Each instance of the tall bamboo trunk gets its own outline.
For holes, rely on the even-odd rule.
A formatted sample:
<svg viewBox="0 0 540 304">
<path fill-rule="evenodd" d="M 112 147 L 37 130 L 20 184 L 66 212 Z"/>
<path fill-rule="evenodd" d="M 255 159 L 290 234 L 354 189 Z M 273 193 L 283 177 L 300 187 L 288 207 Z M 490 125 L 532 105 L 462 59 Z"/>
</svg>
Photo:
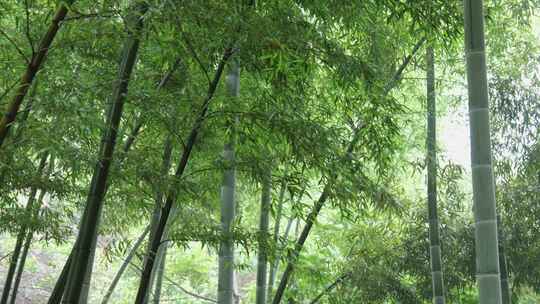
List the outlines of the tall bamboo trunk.
<svg viewBox="0 0 540 304">
<path fill-rule="evenodd" d="M 24 269 L 24 267 L 28 254 L 33 235 L 32 232 L 28 232 L 27 236 L 26 236 L 17 270 L 11 293 L 11 298 L 10 296 L 9 302 L 10 304 L 14 304 L 16 300 L 17 296 L 18 290 Z"/>
<path fill-rule="evenodd" d="M 9 296 L 13 282 L 14 277 L 24 240 L 27 236 L 28 229 L 27 225 L 23 223 L 21 226 L 11 258 L 2 293 L 2 296 L 0 300 L 0 304 L 4 304 L 8 303 Z M 38 189 L 34 186 L 32 186 L 29 195 L 26 207 L 25 208 L 25 214 L 30 217 L 31 217 Z M 40 178 L 42 174 L 45 167 L 48 156 L 48 153 L 43 153 L 40 159 L 38 167 L 38 175 Z"/>
<path fill-rule="evenodd" d="M 137 251 L 150 231 L 150 225 L 148 225 L 138 238 L 134 244 L 115 275 L 100 304 L 107 304 L 115 289 L 122 276 L 127 268 L 130 264 Z"/>
<path fill-rule="evenodd" d="M 95 259 L 96 250 L 97 246 L 97 234 L 96 237 L 93 241 L 91 245 L 89 258 L 87 262 L 88 266 L 87 264 L 86 272 L 82 285 L 81 296 L 80 294 L 79 304 L 84 304 L 88 303 L 88 299 L 91 283 L 92 274 L 93 270 L 93 263 Z"/>
<path fill-rule="evenodd" d="M 59 277 L 56 282 L 51 295 L 47 303 L 50 304 L 56 304 L 60 303 L 63 296 L 65 290 L 69 268 L 70 268 L 73 255 L 73 249 L 69 256 L 64 265 Z M 122 153 L 119 158 L 118 162 L 122 163 L 125 158 L 133 145 L 135 140 L 139 133 L 143 125 L 143 120 L 140 116 L 139 119 L 131 131 L 131 132 L 123 147 Z M 87 272 L 85 276 L 85 282 L 89 282 L 91 279 L 91 273 L 93 262 L 94 254 L 92 254 L 89 260 Z M 92 243 L 91 251 L 95 251 L 97 242 Z M 108 190 L 108 185 L 105 189 L 104 196 L 105 196 Z M 92 180 L 90 189 L 91 188 L 96 181 Z M 83 288 L 86 288 L 90 286 L 83 284 Z M 74 244 L 74 248 L 76 248 L 78 244 Z M 167 74 L 164 79 L 168 79 Z M 83 289 L 82 293 L 86 292 Z"/>
<path fill-rule="evenodd" d="M 268 242 L 269 218 L 271 198 L 271 175 L 269 171 L 264 178 L 262 187 L 261 204 L 259 228 L 260 238 L 258 252 L 257 278 L 256 283 L 256 304 L 266 304 L 267 280 L 267 267 L 268 263 L 267 259 L 268 253 Z"/>
<path fill-rule="evenodd" d="M 88 261 L 88 266 L 83 285 L 83 289 L 81 293 L 79 304 L 83 304 L 87 303 L 90 288 L 92 272 L 92 266 L 94 261 L 97 242 L 97 238 L 92 244 L 91 251 L 92 253 Z M 118 157 L 118 162 L 122 163 L 125 159 L 140 131 L 144 124 L 144 116 L 140 115 L 137 119 L 133 127 L 129 136 L 126 141 L 122 150 L 122 154 Z M 169 81 L 176 70 L 180 65 L 180 61 L 181 60 L 177 59 L 171 68 L 161 79 L 157 87 L 158 91 L 162 89 Z M 153 227 L 156 227 L 157 223 L 159 219 L 159 213 L 160 209 L 159 208 L 152 213 L 155 215 L 157 214 L 157 218 Z M 105 197 L 109 187 L 109 185 L 107 185 L 104 192 L 104 197 Z"/>
<path fill-rule="evenodd" d="M 295 247 L 288 255 L 288 262 L 285 270 L 282 275 L 280 282 L 273 299 L 272 304 L 279 304 L 294 270 L 295 264 L 317 217 L 329 196 L 336 176 L 331 176 L 324 186 L 323 190 L 317 201 L 316 200 L 306 220 L 306 223 L 301 233 L 296 242 Z M 398 83 L 404 70 L 409 64 L 413 57 L 423 44 L 425 42 L 425 38 L 421 38 L 415 45 L 411 53 L 405 57 L 402 63 L 388 82 L 385 87 L 381 97 L 385 98 Z M 348 157 L 352 152 L 358 140 L 359 127 L 356 127 L 351 140 L 345 150 L 345 155 L 341 157 Z"/>
<path fill-rule="evenodd" d="M 10 127 L 15 120 L 21 105 L 37 73 L 42 66 L 45 60 L 50 47 L 61 25 L 61 24 L 68 12 L 66 5 L 61 4 L 51 22 L 47 31 L 40 41 L 38 48 L 30 60 L 24 74 L 21 79 L 15 94 L 9 104 L 7 109 L 0 122 L 0 149 L 9 132 Z"/>
<path fill-rule="evenodd" d="M 61 302 L 65 289 L 67 281 L 70 266 L 74 255 L 73 249 L 70 254 L 66 260 L 59 276 L 51 293 L 47 302 L 47 304 L 57 304 Z M 76 246 L 78 244 L 75 244 L 75 248 Z"/>
<path fill-rule="evenodd" d="M 23 274 L 26 261 L 29 251 L 33 237 L 34 230 L 32 228 L 28 233 L 26 237 L 25 241 L 18 266 L 16 275 L 13 287 L 12 295 L 10 299 L 10 304 L 15 304 L 17 296 L 18 290 Z M 46 192 L 45 190 L 41 190 L 41 192 L 38 198 L 38 203 L 41 207 Z M 51 174 L 54 164 L 54 159 L 51 158 L 49 170 L 48 174 Z M 39 208 L 34 214 L 34 218 L 37 218 L 39 212 Z"/>
<path fill-rule="evenodd" d="M 288 262 L 286 267 L 282 275 L 280 282 L 273 299 L 272 304 L 278 304 L 280 303 L 290 278 L 291 278 L 296 261 L 300 253 L 316 219 L 318 215 L 329 196 L 330 188 L 330 184 L 327 184 L 324 189 L 319 198 L 316 202 L 312 209 L 312 210 L 306 219 L 306 223 L 295 245 L 294 249 L 288 256 Z"/>
<path fill-rule="evenodd" d="M 168 246 L 168 244 L 163 244 L 159 250 L 158 249 L 157 261 L 157 265 L 158 265 L 156 273 L 156 281 L 154 289 L 154 297 L 152 301 L 153 304 L 159 304 L 160 302 L 163 283 L 164 276 L 165 272 L 166 257 Z"/>
<path fill-rule="evenodd" d="M 428 209 L 430 252 L 432 283 L 433 304 L 445 304 L 445 295 L 442 264 L 438 214 L 437 209 L 437 167 L 436 144 L 436 111 L 435 78 L 434 52 L 431 46 L 426 50 L 427 74 L 427 160 L 427 173 L 428 187 L 427 191 L 428 199 L 427 205 Z"/>
<path fill-rule="evenodd" d="M 501 304 L 502 300 L 499 269 L 499 260 L 494 182 L 492 166 L 487 77 L 484 32 L 483 0 L 464 0 L 465 49 L 466 53 L 469 106 L 472 178 L 474 207 L 475 227 L 476 269 L 480 304 Z"/>
<path fill-rule="evenodd" d="M 194 124 L 184 147 L 175 175 L 175 180 L 178 181 L 183 175 L 193 148 L 197 140 L 199 132 L 205 120 L 208 109 L 217 87 L 225 65 L 232 53 L 232 49 L 226 49 L 224 54 L 218 65 L 213 79 L 210 83 L 206 97 L 203 103 L 201 111 Z M 162 209 L 159 223 L 157 228 L 155 237 L 151 241 L 152 244 L 149 258 L 141 273 L 141 278 L 135 302 L 135 304 L 142 304 L 148 289 L 150 288 L 149 282 L 151 273 L 154 266 L 155 258 L 154 253 L 158 251 L 165 228 L 172 208 L 177 196 L 177 190 L 178 182 L 175 182 L 169 189 L 166 197 L 166 201 Z"/>
<path fill-rule="evenodd" d="M 138 4 L 128 21 L 129 35 L 125 41 L 121 64 L 119 70 L 118 83 L 113 94 L 112 101 L 108 114 L 106 128 L 103 135 L 98 161 L 93 175 L 95 183 L 90 189 L 78 236 L 78 240 L 74 249 L 74 255 L 70 266 L 67 283 L 66 293 L 62 303 L 79 303 L 83 286 L 88 270 L 93 250 L 93 244 L 96 240 L 106 185 L 115 147 L 117 134 L 123 110 L 124 101 L 127 94 L 129 80 L 136 61 L 140 40 L 139 36 L 143 26 L 142 17 L 147 9 L 146 5 Z"/>
<path fill-rule="evenodd" d="M 501 286 L 502 300 L 502 304 L 511 304 L 511 295 L 506 258 L 505 249 L 505 236 L 504 232 L 501 218 L 499 214 L 497 214 L 497 219 L 499 238 L 499 260 L 500 274 Z"/>
<path fill-rule="evenodd" d="M 161 293 L 165 271 L 166 257 L 168 246 L 168 242 L 164 242 L 159 249 L 156 257 L 156 261 L 157 267 L 154 267 L 155 271 L 154 278 L 155 276 L 154 297 L 151 302 L 155 304 L 160 304 Z M 166 240 L 168 236 L 168 232 L 171 225 L 169 222 L 168 228 L 164 233 L 163 240 Z"/>
<path fill-rule="evenodd" d="M 155 203 L 154 210 L 152 215 L 150 236 L 149 239 L 153 239 L 157 230 L 157 227 L 159 223 L 161 213 L 161 209 L 163 204 L 163 193 L 159 188 L 156 192 Z M 172 137 L 170 134 L 165 141 L 161 167 L 160 174 L 161 172 L 161 176 L 167 176 L 170 169 L 172 152 L 173 148 Z M 144 263 L 148 263 L 148 259 L 151 255 L 151 242 L 148 242 L 148 246 L 146 252 Z M 153 268 L 150 278 L 150 286 L 152 287 L 154 283 L 157 267 Z M 144 302 L 148 304 L 151 288 L 149 288 Z"/>
<path fill-rule="evenodd" d="M 226 167 L 224 171 L 223 182 L 221 189 L 221 229 L 222 239 L 219 250 L 218 281 L 218 304 L 232 304 L 234 296 L 234 244 L 232 228 L 235 216 L 235 163 L 234 140 L 234 133 L 235 126 L 233 121 L 231 126 L 230 137 L 224 147 L 223 156 L 224 162 Z M 238 97 L 239 93 L 239 65 L 236 59 L 227 76 L 227 86 L 230 96 L 234 98 Z"/>
<path fill-rule="evenodd" d="M 287 183 L 285 179 L 283 179 L 280 186 L 280 191 L 278 199 L 278 205 L 276 214 L 275 218 L 274 229 L 274 236 L 273 240 L 277 247 L 279 237 L 282 211 L 283 207 L 285 194 L 287 186 Z M 270 262 L 270 271 L 268 281 L 267 299 L 272 296 L 275 279 L 279 262 L 279 259 L 276 258 Z"/>
</svg>

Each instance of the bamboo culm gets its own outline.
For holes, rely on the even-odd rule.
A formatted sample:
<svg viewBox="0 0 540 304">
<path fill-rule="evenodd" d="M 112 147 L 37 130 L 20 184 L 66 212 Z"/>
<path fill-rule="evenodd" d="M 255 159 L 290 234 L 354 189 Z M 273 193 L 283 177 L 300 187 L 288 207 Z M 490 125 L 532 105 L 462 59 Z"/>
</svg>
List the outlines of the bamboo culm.
<svg viewBox="0 0 540 304">
<path fill-rule="evenodd" d="M 279 304 L 287 287 L 290 278 L 293 272 L 295 263 L 318 215 L 329 196 L 332 185 L 335 177 L 331 177 L 324 187 L 322 192 L 318 199 L 315 203 L 306 219 L 306 223 L 295 245 L 294 249 L 288 255 L 288 262 L 285 270 L 282 275 L 280 282 L 271 304 Z M 410 55 L 405 58 L 402 63 L 388 83 L 385 87 L 382 96 L 384 99 L 397 84 L 404 70 L 418 50 L 425 41 L 425 38 L 421 38 L 414 47 Z M 358 136 L 360 125 L 354 129 L 352 138 L 347 147 L 344 157 L 348 157 L 352 152 L 358 140 Z"/>
<path fill-rule="evenodd" d="M 427 75 L 427 137 L 426 141 L 427 151 L 427 199 L 429 238 L 430 248 L 429 246 L 432 283 L 432 300 L 433 304 L 445 304 L 445 294 L 442 264 L 438 214 L 437 209 L 437 166 L 436 143 L 436 107 L 435 84 L 435 76 L 434 53 L 433 49 L 430 45 L 426 51 Z"/>
<path fill-rule="evenodd" d="M 124 260 L 124 261 L 115 275 L 100 304 L 107 304 L 115 289 L 122 276 L 127 268 L 130 264 L 137 251 L 150 231 L 151 228 L 149 224 L 137 239 L 130 251 L 128 255 Z"/>
<path fill-rule="evenodd" d="M 60 303 L 65 288 L 65 284 L 67 273 L 67 269 L 69 269 L 71 261 L 71 255 L 66 262 L 59 278 L 56 283 L 51 297 L 48 302 L 48 304 L 56 304 Z M 118 161 L 119 163 L 123 162 L 134 143 L 144 124 L 143 116 L 140 116 L 132 129 L 130 134 L 125 143 L 121 154 Z M 177 59 L 170 70 L 165 74 L 159 83 L 157 89 L 158 90 L 162 89 L 169 81 L 171 79 L 172 75 L 180 65 L 180 59 Z M 91 275 L 91 269 L 89 269 L 84 280 L 89 283 Z M 89 266 L 93 265 L 93 259 L 89 259 Z M 91 250 L 95 251 L 95 241 Z M 83 287 L 87 288 L 90 286 L 85 284 Z M 108 188 L 107 186 L 104 196 L 106 195 Z M 93 258 L 92 254 L 91 258 Z"/>
<path fill-rule="evenodd" d="M 118 163 L 123 163 L 132 147 L 138 135 L 144 124 L 144 116 L 140 115 L 136 121 L 132 129 L 130 134 L 126 140 L 123 147 L 122 152 L 118 159 Z M 91 280 L 92 271 L 92 267 L 95 255 L 96 248 L 97 242 L 97 238 L 92 244 L 91 252 L 92 253 L 88 262 L 87 272 L 85 278 L 83 285 L 83 289 L 79 303 L 83 304 L 87 303 Z M 180 61 L 181 60 L 177 59 L 171 68 L 161 79 L 157 87 L 158 91 L 162 89 L 169 81 L 171 79 L 172 75 L 180 65 Z M 108 191 L 108 184 L 104 192 L 104 198 Z"/>
<path fill-rule="evenodd" d="M 83 286 L 89 265 L 89 260 L 92 255 L 92 246 L 97 238 L 97 229 L 99 224 L 104 195 L 107 184 L 108 175 L 114 152 L 119 125 L 123 110 L 124 103 L 127 93 L 129 80 L 135 64 L 139 47 L 140 32 L 143 26 L 142 17 L 147 9 L 147 5 L 139 4 L 128 21 L 128 28 L 135 31 L 130 33 L 125 43 L 119 70 L 118 83 L 113 93 L 112 102 L 108 112 L 107 127 L 103 134 L 99 157 L 93 176 L 93 184 L 90 188 L 85 209 L 82 218 L 73 258 L 69 270 L 65 295 L 62 301 L 66 303 L 79 303 Z"/>
<path fill-rule="evenodd" d="M 163 202 L 163 192 L 159 188 L 156 192 L 155 203 L 151 221 L 151 226 L 150 235 L 149 239 L 153 239 L 155 235 L 159 221 Z M 172 137 L 170 134 L 165 140 L 161 168 L 161 176 L 167 176 L 169 170 L 171 165 L 171 159 L 173 147 L 172 141 Z M 151 242 L 148 242 L 148 246 L 145 257 L 144 263 L 147 263 L 148 259 L 151 254 Z M 157 268 L 153 268 L 150 278 L 150 286 L 153 286 L 154 281 Z M 151 288 L 149 288 L 146 296 L 145 303 L 148 303 Z"/>
<path fill-rule="evenodd" d="M 274 228 L 274 237 L 273 242 L 277 245 L 279 237 L 280 224 L 282 211 L 287 184 L 286 180 L 283 179 L 280 186 L 280 190 L 278 200 L 278 206 L 275 219 Z M 270 298 L 273 292 L 273 288 L 277 271 L 279 261 L 276 257 L 270 264 L 270 271 L 268 280 L 268 284 L 267 297 Z"/>
<path fill-rule="evenodd" d="M 234 222 L 236 205 L 235 198 L 235 177 L 236 173 L 235 168 L 234 133 L 235 126 L 233 121 L 230 127 L 229 136 L 224 146 L 223 155 L 223 159 L 225 166 L 220 198 L 221 204 L 221 214 L 220 218 L 221 224 L 221 238 L 218 256 L 218 304 L 232 304 L 235 295 L 234 288 L 234 244 L 232 228 Z M 227 76 L 227 88 L 230 96 L 234 98 L 239 95 L 239 66 L 237 61 L 235 60 Z"/>
<path fill-rule="evenodd" d="M 495 186 L 492 163 L 489 115 L 489 104 L 485 48 L 483 0 L 464 0 L 464 10 L 465 46 L 469 103 L 469 110 L 473 198 L 475 229 L 476 275 L 479 293 L 479 304 L 502 304 L 500 276 L 495 195 Z"/>
<path fill-rule="evenodd" d="M 217 87 L 225 65 L 232 53 L 232 49 L 227 49 L 219 63 L 213 79 L 210 83 L 207 95 L 203 103 L 202 109 L 193 126 L 183 151 L 175 175 L 177 181 L 181 178 L 188 163 L 189 158 L 193 148 L 197 140 L 199 132 L 205 120 L 208 109 Z M 135 302 L 137 304 L 142 304 L 149 287 L 149 279 L 154 265 L 155 255 L 161 243 L 161 238 L 164 232 L 171 209 L 176 199 L 176 183 L 173 183 L 166 197 L 166 201 L 162 209 L 159 223 L 156 231 L 156 235 L 152 241 L 151 254 L 141 273 L 141 278 Z"/>
<path fill-rule="evenodd" d="M 315 304 L 319 302 L 321 298 L 322 298 L 327 294 L 329 293 L 334 289 L 348 277 L 350 276 L 350 273 L 345 273 L 337 278 L 334 282 L 330 284 L 318 295 L 311 301 L 310 300 L 309 304 Z"/>
<path fill-rule="evenodd" d="M 502 300 L 502 304 L 511 304 L 512 297 L 511 296 L 506 257 L 505 250 L 505 236 L 502 222 L 501 218 L 499 214 L 497 214 L 497 221 L 499 236 L 499 260 L 500 274 L 501 286 Z"/>
<path fill-rule="evenodd" d="M 1 304 L 7 304 L 12 286 L 14 277 L 18 262 L 21 251 L 24 241 L 27 236 L 28 229 L 27 224 L 22 224 L 19 232 L 17 237 L 16 244 L 11 257 L 10 262 L 3 289 L 2 294 L 0 301 Z M 28 217 L 32 217 L 32 211 L 38 190 L 35 186 L 31 187 L 31 188 L 27 203 L 25 208 L 25 212 Z M 43 153 L 40 158 L 40 159 L 37 171 L 38 171 L 38 176 L 42 177 L 41 176 L 45 167 L 49 153 Z"/>
<path fill-rule="evenodd" d="M 15 304 L 16 299 L 18 290 L 22 277 L 24 270 L 25 265 L 31 244 L 33 238 L 34 230 L 30 230 L 27 235 L 26 238 L 18 265 L 17 272 L 14 283 L 12 293 L 10 300 L 10 304 Z M 46 192 L 45 190 L 42 190 L 38 199 L 38 203 L 41 207 Z M 51 159 L 51 164 L 50 168 L 49 173 L 52 172 L 52 168 L 54 163 Z M 39 209 L 34 212 L 34 216 L 37 216 Z"/>
<path fill-rule="evenodd" d="M 256 287 L 256 304 L 266 304 L 267 280 L 268 252 L 269 222 L 269 218 L 271 199 L 271 174 L 269 171 L 264 177 L 261 196 L 261 203 L 259 227 L 260 238 L 259 242 Z"/>
</svg>

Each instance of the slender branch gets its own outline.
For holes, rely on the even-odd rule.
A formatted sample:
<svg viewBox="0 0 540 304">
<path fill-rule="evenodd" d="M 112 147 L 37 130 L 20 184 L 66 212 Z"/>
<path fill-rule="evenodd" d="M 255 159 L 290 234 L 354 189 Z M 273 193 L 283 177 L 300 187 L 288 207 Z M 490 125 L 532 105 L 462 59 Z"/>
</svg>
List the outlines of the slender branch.
<svg viewBox="0 0 540 304">
<path fill-rule="evenodd" d="M 9 252 L 5 255 L 1 257 L 0 256 L 0 261 L 1 261 L 13 254 L 13 251 L 12 251 L 10 252 Z"/>
<path fill-rule="evenodd" d="M 180 25 L 180 30 L 182 34 L 181 36 L 184 41 L 186 44 L 187 48 L 192 55 L 192 56 L 200 67 L 204 74 L 209 84 L 212 82 L 212 81 L 207 70 L 200 59 L 195 50 L 191 42 L 188 38 L 186 33 L 183 30 L 181 26 Z"/>
<path fill-rule="evenodd" d="M 85 13 L 75 12 L 78 13 L 74 16 L 68 17 L 63 21 L 69 21 L 85 19 L 96 18 L 111 18 L 120 16 L 118 11 L 106 11 L 108 12 L 96 13 L 91 13 L 87 14 Z"/>
<path fill-rule="evenodd" d="M 351 275 L 349 274 L 351 273 L 345 273 L 338 277 L 334 282 L 329 285 L 316 297 L 308 304 L 314 304 L 318 303 L 320 299 L 331 291 L 344 280 Z"/>
<path fill-rule="evenodd" d="M 0 96 L 0 101 L 9 94 L 14 87 L 19 83 L 19 80 L 17 79 L 13 81 Z"/>
<path fill-rule="evenodd" d="M 391 79 L 387 84 L 384 89 L 383 94 L 383 96 L 385 96 L 396 86 L 397 82 L 401 79 L 403 72 L 410 62 L 415 55 L 424 43 L 425 43 L 426 39 L 425 37 L 422 37 L 416 44 L 409 55 L 405 57 L 402 63 L 396 71 Z"/>
<path fill-rule="evenodd" d="M 26 21 L 26 25 L 25 34 L 28 41 L 30 47 L 32 51 L 32 57 L 34 56 L 35 52 L 34 43 L 32 37 L 31 39 L 30 30 L 30 14 L 29 9 L 28 0 L 25 0 L 25 7 Z"/>
<path fill-rule="evenodd" d="M 24 53 L 22 50 L 15 42 L 5 31 L 0 28 L 0 34 L 2 34 L 15 48 L 21 57 L 23 58 L 26 63 L 26 64 L 30 64 L 30 60 L 29 59 Z"/>
<path fill-rule="evenodd" d="M 213 303 L 217 303 L 218 302 L 214 299 L 198 294 L 187 289 L 183 287 L 178 283 L 174 281 L 170 278 L 168 276 L 164 275 L 165 280 L 169 282 L 172 285 L 176 287 L 186 294 L 195 298 L 199 299 Z M 142 273 L 142 268 L 134 263 L 135 262 L 130 262 L 131 266 L 136 269 L 139 273 Z M 137 257 L 143 261 L 143 257 L 139 254 L 137 254 Z"/>
</svg>

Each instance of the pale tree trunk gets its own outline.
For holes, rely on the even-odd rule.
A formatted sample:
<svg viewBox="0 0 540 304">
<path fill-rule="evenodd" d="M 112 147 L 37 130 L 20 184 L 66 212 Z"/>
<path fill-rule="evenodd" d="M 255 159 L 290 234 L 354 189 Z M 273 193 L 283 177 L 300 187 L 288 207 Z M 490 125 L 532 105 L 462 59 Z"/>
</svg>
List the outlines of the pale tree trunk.
<svg viewBox="0 0 540 304">
<path fill-rule="evenodd" d="M 164 242 L 158 251 L 157 260 L 157 265 L 158 265 L 155 277 L 156 283 L 155 282 L 154 296 L 153 301 L 152 299 L 153 304 L 158 304 L 160 303 L 163 280 L 165 274 L 166 256 L 168 248 L 168 244 Z"/>
<path fill-rule="evenodd" d="M 428 190 L 427 188 L 428 199 L 427 203 L 428 211 L 430 251 L 430 259 L 432 282 L 432 299 L 434 304 L 445 304 L 445 295 L 441 253 L 438 212 L 437 211 L 437 166 L 436 143 L 436 111 L 435 78 L 434 53 L 432 46 L 427 48 L 426 56 L 427 68 L 427 146 L 427 176 Z"/>
<path fill-rule="evenodd" d="M 266 304 L 267 278 L 267 269 L 268 263 L 267 259 L 268 253 L 268 241 L 269 219 L 271 196 L 271 174 L 269 171 L 264 177 L 262 185 L 261 204 L 259 228 L 260 238 L 259 243 L 256 288 L 256 304 Z"/>
<path fill-rule="evenodd" d="M 276 247 L 279 239 L 280 225 L 282 212 L 287 184 L 285 177 L 281 183 L 279 196 L 278 199 L 278 205 L 275 219 L 274 228 L 274 236 L 273 240 Z M 275 258 L 270 264 L 270 271 L 268 280 L 268 284 L 267 297 L 271 298 L 273 292 L 273 288 L 278 267 L 279 263 L 279 259 Z"/>
<path fill-rule="evenodd" d="M 106 128 L 103 134 L 99 157 L 93 176 L 95 183 L 89 191 L 86 207 L 81 220 L 80 228 L 72 261 L 69 269 L 65 296 L 62 302 L 71 304 L 80 302 L 84 282 L 90 265 L 89 261 L 92 255 L 92 245 L 96 240 L 103 202 L 109 171 L 113 156 L 116 140 L 124 103 L 127 93 L 129 80 L 136 61 L 139 45 L 140 33 L 143 27 L 142 18 L 147 9 L 146 5 L 138 4 L 128 21 L 129 35 L 125 41 L 121 64 L 119 70 L 118 83 L 114 91 L 107 119 Z"/>
<path fill-rule="evenodd" d="M 24 241 L 27 236 L 28 229 L 27 225 L 23 223 L 21 226 L 11 258 L 3 289 L 1 298 L 0 303 L 4 304 L 8 303 L 9 296 L 12 286 L 14 277 L 18 262 L 20 256 Z M 34 185 L 30 191 L 25 211 L 26 216 L 31 217 L 38 189 Z M 41 177 L 48 157 L 48 153 L 43 153 L 40 159 L 38 167 L 38 176 Z"/>
<path fill-rule="evenodd" d="M 469 106 L 472 175 L 475 227 L 476 276 L 479 290 L 479 304 L 501 304 L 502 300 L 500 279 L 496 211 L 493 171 L 491 149 L 486 58 L 485 52 L 483 0 L 464 0 L 465 48 L 466 53 Z"/>
<path fill-rule="evenodd" d="M 157 253 L 156 260 L 157 267 L 154 267 L 155 272 L 154 276 L 155 282 L 154 293 L 154 297 L 151 303 L 159 304 L 160 302 L 162 288 L 164 276 L 165 274 L 166 258 L 168 247 L 168 243 L 167 239 L 169 230 L 173 223 L 170 220 L 168 226 L 163 235 L 163 243 L 159 248 Z M 172 215 L 171 220 L 175 219 L 177 215 Z M 170 213 L 176 213 L 177 209 L 176 208 Z"/>
<path fill-rule="evenodd" d="M 143 242 L 150 230 L 150 225 L 145 228 L 142 234 L 138 238 L 136 242 L 135 242 L 128 255 L 124 260 L 108 288 L 100 304 L 107 304 L 115 289 L 122 276 L 127 268 L 130 264 L 137 251 Z"/>
<path fill-rule="evenodd" d="M 238 273 L 237 271 L 234 271 L 233 276 L 233 303 L 236 304 L 241 304 L 241 296 L 239 288 Z"/>
<path fill-rule="evenodd" d="M 234 288 L 234 243 L 232 230 L 235 216 L 235 211 L 236 207 L 235 200 L 235 164 L 234 141 L 234 133 L 235 126 L 233 121 L 231 126 L 230 137 L 224 147 L 223 158 L 226 167 L 224 173 L 223 182 L 221 190 L 221 226 L 222 240 L 220 244 L 218 260 L 219 260 L 218 271 L 218 304 L 232 304 L 235 295 Z M 239 95 L 239 65 L 237 60 L 234 60 L 227 78 L 227 86 L 230 95 L 234 98 Z"/>
</svg>

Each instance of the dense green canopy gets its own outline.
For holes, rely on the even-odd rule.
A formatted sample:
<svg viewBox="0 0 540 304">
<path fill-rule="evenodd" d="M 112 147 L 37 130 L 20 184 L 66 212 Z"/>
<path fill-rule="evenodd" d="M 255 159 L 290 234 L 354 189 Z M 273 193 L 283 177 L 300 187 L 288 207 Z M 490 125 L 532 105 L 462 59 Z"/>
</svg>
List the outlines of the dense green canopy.
<svg viewBox="0 0 540 304">
<path fill-rule="evenodd" d="M 437 210 L 446 303 L 478 303 L 475 250 L 475 228 L 470 164 L 458 162 L 444 146 L 456 139 L 448 136 L 449 120 L 467 111 L 467 74 L 464 43 L 464 9 L 462 1 L 369 0 L 359 1 L 274 0 L 270 1 L 119 0 L 81 1 L 8 0 L 0 2 L 0 207 L 0 281 L 3 293 L 0 303 L 38 303 L 76 303 L 213 303 L 323 303 L 431 303 L 433 295 L 430 241 L 426 176 L 428 167 L 426 85 L 431 70 L 425 50 L 434 49 L 434 97 L 436 101 L 437 135 L 435 163 Z M 484 0 L 492 146 L 499 221 L 499 255 L 505 263 L 499 279 L 508 278 L 512 303 L 540 302 L 540 212 L 538 204 L 540 106 L 538 0 Z M 459 126 L 468 125 L 466 117 L 459 117 Z"/>
</svg>

